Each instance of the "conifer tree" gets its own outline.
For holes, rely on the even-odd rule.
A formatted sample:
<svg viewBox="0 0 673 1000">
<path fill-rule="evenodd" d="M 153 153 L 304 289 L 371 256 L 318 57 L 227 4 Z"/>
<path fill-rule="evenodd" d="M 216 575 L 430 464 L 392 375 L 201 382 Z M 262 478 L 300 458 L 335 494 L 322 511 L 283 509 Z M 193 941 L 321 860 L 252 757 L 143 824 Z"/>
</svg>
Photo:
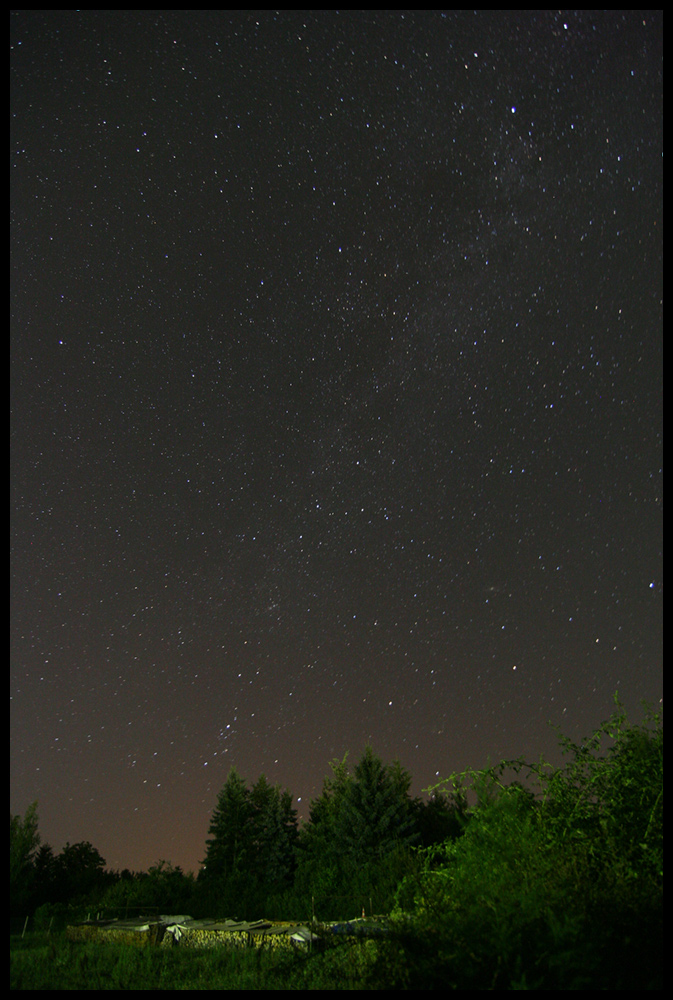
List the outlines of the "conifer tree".
<svg viewBox="0 0 673 1000">
<path fill-rule="evenodd" d="M 332 776 L 325 780 L 321 796 L 311 804 L 310 817 L 300 836 L 299 867 L 296 881 L 298 893 L 312 897 L 320 915 L 329 918 L 358 914 L 364 905 L 388 906 L 395 888 L 400 856 L 415 839 L 414 813 L 409 795 L 410 777 L 398 763 L 386 766 L 369 745 L 351 775 L 348 771 L 346 757 L 332 762 Z"/>
<path fill-rule="evenodd" d="M 229 877 L 245 870 L 251 859 L 251 824 L 253 813 L 249 790 L 237 771 L 232 766 L 225 784 L 218 796 L 217 803 L 210 823 L 206 857 L 204 861 L 204 876 L 210 881 L 216 878 Z"/>
<path fill-rule="evenodd" d="M 297 815 L 292 806 L 292 796 L 288 791 L 282 792 L 279 786 L 271 786 L 263 774 L 252 788 L 250 798 L 253 812 L 255 863 L 258 883 L 269 892 L 280 890 L 290 884 L 295 865 L 295 848 L 297 836 Z"/>
<path fill-rule="evenodd" d="M 344 798 L 338 821 L 338 838 L 345 853 L 358 865 L 383 857 L 396 845 L 407 845 L 413 838 L 413 819 L 409 795 L 410 777 L 397 762 L 387 767 L 368 745 L 357 766 Z"/>
<path fill-rule="evenodd" d="M 290 793 L 270 784 L 263 774 L 250 790 L 233 767 L 218 798 L 211 821 L 204 867 L 198 879 L 203 889 L 203 905 L 216 906 L 221 915 L 248 917 L 256 910 L 259 915 L 268 896 L 285 888 L 291 883 L 294 866 L 294 851 L 297 834 L 297 819 Z"/>
</svg>

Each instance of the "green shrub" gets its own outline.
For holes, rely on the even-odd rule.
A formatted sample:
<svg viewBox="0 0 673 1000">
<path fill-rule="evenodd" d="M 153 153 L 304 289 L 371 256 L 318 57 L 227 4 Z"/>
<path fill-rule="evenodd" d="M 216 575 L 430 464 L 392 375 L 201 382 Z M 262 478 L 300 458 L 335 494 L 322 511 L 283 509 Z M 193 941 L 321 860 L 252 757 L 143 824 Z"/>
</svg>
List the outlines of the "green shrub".
<svg viewBox="0 0 673 1000">
<path fill-rule="evenodd" d="M 641 727 L 628 726 L 620 710 L 582 745 L 561 739 L 567 762 L 563 768 L 512 760 L 482 771 L 453 775 L 447 787 L 467 789 L 474 803 L 462 838 L 419 852 L 421 867 L 400 887 L 396 939 L 385 958 L 393 988 L 404 988 L 413 982 L 425 988 L 482 989 L 656 989 L 660 978 L 663 893 L 663 727 L 660 719 L 651 715 Z"/>
</svg>

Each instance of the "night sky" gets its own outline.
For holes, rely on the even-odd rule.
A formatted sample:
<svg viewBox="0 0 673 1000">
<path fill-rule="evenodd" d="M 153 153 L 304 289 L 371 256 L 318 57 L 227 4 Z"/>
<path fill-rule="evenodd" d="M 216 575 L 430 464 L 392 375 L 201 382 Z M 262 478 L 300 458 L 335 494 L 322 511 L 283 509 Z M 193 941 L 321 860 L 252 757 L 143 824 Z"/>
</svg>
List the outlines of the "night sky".
<svg viewBox="0 0 673 1000">
<path fill-rule="evenodd" d="M 55 847 L 88 839 L 113 868 L 145 869 L 160 858 L 197 871 L 215 801 L 232 765 L 251 784 L 262 774 L 291 791 L 303 817 L 336 756 L 357 760 L 368 741 L 386 762 L 398 757 L 414 778 L 414 794 L 455 770 L 510 756 L 552 754 L 558 742 L 550 722 L 575 739 L 587 735 L 612 712 L 615 691 L 634 720 L 662 698 L 662 10 L 439 10 L 18 10 L 11 16 L 11 459 L 11 812 L 37 799 L 42 839 Z"/>
</svg>

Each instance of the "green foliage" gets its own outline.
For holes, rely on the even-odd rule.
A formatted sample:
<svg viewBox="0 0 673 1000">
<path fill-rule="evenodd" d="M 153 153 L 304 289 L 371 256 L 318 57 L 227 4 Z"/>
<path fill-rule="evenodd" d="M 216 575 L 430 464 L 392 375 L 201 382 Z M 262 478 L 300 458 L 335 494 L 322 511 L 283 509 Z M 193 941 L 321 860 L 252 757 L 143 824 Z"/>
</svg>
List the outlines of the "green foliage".
<svg viewBox="0 0 673 1000">
<path fill-rule="evenodd" d="M 383 911 L 392 901 L 397 883 L 408 867 L 408 847 L 416 838 L 413 803 L 409 795 L 410 777 L 398 762 L 386 766 L 368 745 L 351 775 L 347 765 L 347 757 L 331 762 L 332 775 L 325 780 L 322 793 L 311 805 L 309 821 L 301 832 L 296 888 L 298 894 L 311 898 L 316 915 L 325 918 L 359 915 L 361 909 Z"/>
<path fill-rule="evenodd" d="M 71 942 L 62 935 L 34 934 L 24 939 L 13 937 L 10 942 L 10 988 L 20 990 L 234 990 L 238 991 L 259 990 L 292 991 L 297 990 L 344 990 L 385 988 L 386 979 L 378 984 L 373 977 L 378 955 L 378 943 L 372 940 L 346 939 L 323 950 L 311 952 L 264 949 L 217 948 L 200 950 L 188 948 L 141 947 L 107 942 Z"/>
<path fill-rule="evenodd" d="M 295 849 L 297 837 L 297 816 L 292 804 L 292 797 L 290 793 L 268 783 L 266 778 L 263 774 L 251 790 L 250 799 L 253 810 L 253 831 L 256 863 L 259 869 L 260 880 L 267 892 L 279 892 L 291 884 L 295 863 Z"/>
<path fill-rule="evenodd" d="M 199 905 L 201 909 L 222 916 L 248 918 L 261 908 L 269 894 L 279 893 L 291 885 L 297 835 L 297 820 L 290 793 L 270 785 L 263 774 L 250 790 L 233 767 L 218 798 L 209 829 L 207 852 L 199 878 Z"/>
<path fill-rule="evenodd" d="M 556 837 L 571 844 L 585 854 L 587 864 L 615 883 L 619 882 L 632 893 L 636 885 L 644 882 L 657 886 L 663 879 L 663 724 L 660 717 L 649 714 L 642 726 L 629 726 L 622 709 L 618 706 L 612 717 L 581 745 L 561 737 L 561 744 L 568 761 L 565 768 L 538 767 L 537 773 L 543 792 L 543 812 L 547 829 Z"/>
<path fill-rule="evenodd" d="M 352 771 L 346 758 L 334 760 L 320 796 L 311 805 L 309 820 L 299 833 L 290 794 L 270 785 L 264 775 L 250 788 L 233 769 L 218 799 L 209 830 L 206 861 L 197 881 L 163 860 L 144 873 L 105 873 L 103 857 L 88 842 L 66 846 L 59 856 L 38 841 L 36 806 L 10 821 L 10 886 L 27 913 L 40 906 L 33 926 L 52 931 L 86 905 L 211 916 L 339 919 L 393 911 L 389 932 L 374 941 L 350 940 L 317 955 L 274 958 L 133 957 L 121 952 L 113 969 L 93 951 L 54 952 L 32 971 L 17 957 L 18 980 L 37 990 L 42 966 L 46 982 L 101 983 L 87 988 L 207 989 L 215 987 L 245 989 L 661 989 L 663 914 L 663 722 L 650 714 L 640 726 L 629 725 L 619 705 L 611 718 L 586 740 L 576 743 L 560 735 L 563 766 L 512 760 L 490 768 L 455 774 L 432 790 L 428 801 L 409 798 L 410 777 L 399 764 L 385 765 L 368 746 Z"/>
<path fill-rule="evenodd" d="M 469 791 L 474 802 L 463 836 L 441 847 L 419 852 L 423 867 L 401 887 L 397 945 L 385 958 L 400 983 L 423 982 L 424 988 L 505 989 L 656 988 L 660 971 L 663 889 L 663 728 L 659 718 L 650 716 L 642 727 L 628 726 L 620 709 L 590 739 L 578 745 L 562 738 L 561 746 L 568 759 L 564 767 L 508 761 L 494 768 L 451 776 L 447 787 Z"/>
<path fill-rule="evenodd" d="M 194 899 L 195 880 L 193 875 L 184 873 L 181 868 L 163 860 L 159 860 L 144 873 L 125 872 L 118 876 L 106 890 L 100 900 L 99 909 L 107 915 L 121 918 L 142 913 L 149 914 L 155 913 L 176 914 L 191 913 Z"/>
<path fill-rule="evenodd" d="M 283 955 L 258 949 L 208 949 L 201 951 L 190 949 L 150 947 L 93 942 L 72 942 L 59 935 L 33 935 L 24 940 L 13 938 L 10 943 L 10 988 L 17 990 L 215 990 L 276 990 L 292 988 L 293 979 L 305 965 L 303 956 Z"/>
<path fill-rule="evenodd" d="M 232 768 L 225 784 L 218 796 L 217 803 L 209 828 L 210 837 L 207 841 L 207 851 L 202 874 L 209 879 L 232 877 L 249 866 L 251 845 L 247 835 L 252 821 L 252 810 L 249 791 L 244 781 L 238 774 L 236 770 Z"/>
<path fill-rule="evenodd" d="M 345 854 L 351 864 L 360 865 L 386 855 L 393 846 L 410 842 L 413 838 L 413 825 L 409 792 L 411 777 L 401 769 L 398 763 L 387 768 L 368 745 L 356 767 L 352 780 L 347 785 L 336 823 L 336 832 L 341 852 Z"/>
</svg>

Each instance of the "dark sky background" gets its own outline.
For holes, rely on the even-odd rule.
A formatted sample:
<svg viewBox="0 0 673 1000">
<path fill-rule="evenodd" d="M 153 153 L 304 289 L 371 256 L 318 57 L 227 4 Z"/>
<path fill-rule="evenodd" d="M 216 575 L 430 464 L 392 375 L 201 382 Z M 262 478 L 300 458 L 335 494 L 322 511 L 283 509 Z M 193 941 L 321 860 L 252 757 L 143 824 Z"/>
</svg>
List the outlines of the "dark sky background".
<svg viewBox="0 0 673 1000">
<path fill-rule="evenodd" d="M 216 798 L 232 765 L 252 784 L 262 773 L 291 790 L 303 816 L 335 757 L 358 758 L 368 740 L 383 760 L 401 759 L 419 791 L 452 771 L 510 756 L 554 754 L 552 723 L 574 738 L 585 736 L 612 712 L 615 691 L 634 720 L 662 697 L 662 11 L 322 10 L 19 10 L 11 14 L 12 392 L 11 812 L 37 799 L 42 837 L 54 847 L 89 839 L 111 867 L 145 869 L 160 858 L 197 870 Z"/>
</svg>

